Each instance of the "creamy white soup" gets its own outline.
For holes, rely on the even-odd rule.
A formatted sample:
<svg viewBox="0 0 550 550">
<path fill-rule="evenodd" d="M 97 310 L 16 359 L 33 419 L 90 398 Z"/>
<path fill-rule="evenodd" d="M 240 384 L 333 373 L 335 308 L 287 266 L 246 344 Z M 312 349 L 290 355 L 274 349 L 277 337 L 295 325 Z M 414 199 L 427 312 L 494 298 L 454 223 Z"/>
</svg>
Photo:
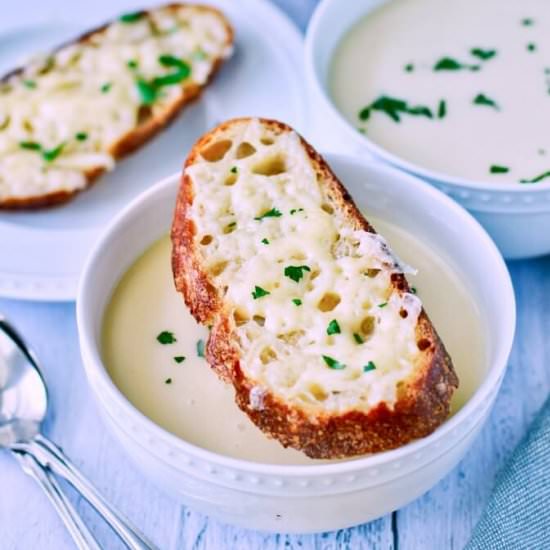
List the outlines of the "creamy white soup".
<svg viewBox="0 0 550 550">
<path fill-rule="evenodd" d="M 521 185 L 533 185 L 550 179 L 550 3 L 546 0 L 392 0 L 368 14 L 351 28 L 336 49 L 329 77 L 332 96 L 336 106 L 357 129 L 386 150 L 421 167 L 464 178 Z"/>
<path fill-rule="evenodd" d="M 115 384 L 137 408 L 159 425 L 188 442 L 224 455 L 270 464 L 305 464 L 324 461 L 310 459 L 298 451 L 283 448 L 279 443 L 266 437 L 235 404 L 233 388 L 218 379 L 203 357 L 204 345 L 209 330 L 196 324 L 173 285 L 170 263 L 171 244 L 167 235 L 149 248 L 124 275 L 115 290 L 105 314 L 102 339 L 103 359 Z M 460 387 L 452 401 L 453 414 L 466 402 L 479 384 L 485 369 L 485 358 L 483 330 L 478 309 L 457 274 L 426 246 L 395 226 L 373 219 L 374 225 L 388 240 L 401 259 L 417 268 L 419 274 L 409 277 L 452 357 L 460 379 Z"/>
</svg>

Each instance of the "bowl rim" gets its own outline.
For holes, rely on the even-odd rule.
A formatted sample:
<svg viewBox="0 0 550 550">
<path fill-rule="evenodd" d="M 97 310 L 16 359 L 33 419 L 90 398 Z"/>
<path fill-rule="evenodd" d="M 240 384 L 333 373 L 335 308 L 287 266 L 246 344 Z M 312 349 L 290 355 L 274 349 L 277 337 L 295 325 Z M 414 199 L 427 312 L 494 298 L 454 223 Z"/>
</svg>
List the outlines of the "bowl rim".
<svg viewBox="0 0 550 550">
<path fill-rule="evenodd" d="M 460 177 L 429 169 L 400 157 L 372 141 L 369 137 L 358 132 L 336 107 L 326 87 L 322 82 L 316 69 L 315 55 L 318 41 L 322 39 L 319 29 L 330 6 L 339 0 L 321 0 L 315 9 L 306 30 L 304 51 L 306 78 L 314 88 L 325 107 L 338 122 L 341 128 L 360 146 L 366 149 L 377 157 L 400 169 L 419 177 L 438 183 L 487 192 L 496 192 L 517 194 L 526 193 L 543 193 L 550 190 L 550 181 L 531 184 L 492 182 Z M 347 27 L 342 35 L 346 34 L 352 27 Z M 371 12 L 367 12 L 361 17 L 368 17 Z M 379 8 L 384 4 L 380 3 L 373 8 Z M 384 0 L 385 4 L 392 0 Z M 353 23 L 355 24 L 361 19 L 359 18 Z M 341 37 L 336 44 L 341 42 Z"/>
<path fill-rule="evenodd" d="M 499 386 L 505 372 L 514 338 L 516 319 L 515 297 L 509 272 L 497 247 L 479 223 L 463 208 L 443 193 L 412 175 L 372 160 L 350 155 L 322 153 L 330 164 L 335 160 L 382 172 L 389 178 L 398 178 L 415 193 L 429 196 L 478 233 L 478 243 L 493 263 L 493 276 L 500 281 L 502 288 L 502 313 L 507 322 L 502 337 L 503 344 L 495 352 L 495 360 L 490 363 L 485 378 L 462 408 L 428 436 L 394 449 L 360 458 L 352 458 L 340 462 L 324 464 L 286 465 L 263 463 L 223 455 L 200 447 L 182 439 L 158 425 L 135 407 L 117 387 L 109 375 L 101 357 L 100 346 L 94 339 L 94 320 L 89 313 L 93 309 L 88 305 L 96 300 L 89 290 L 94 277 L 94 267 L 113 237 L 121 234 L 134 212 L 139 211 L 155 196 L 175 186 L 180 179 L 180 173 L 168 176 L 139 195 L 120 212 L 105 229 L 88 256 L 79 284 L 76 306 L 76 314 L 81 353 L 86 374 L 96 400 L 104 407 L 108 408 L 106 402 L 110 399 L 160 439 L 187 455 L 218 466 L 251 474 L 276 475 L 287 478 L 307 475 L 311 477 L 335 474 L 343 474 L 375 467 L 412 455 L 431 445 L 436 439 L 441 439 L 459 425 L 486 400 L 494 388 Z M 95 386 L 98 380 L 101 385 L 101 397 Z"/>
</svg>

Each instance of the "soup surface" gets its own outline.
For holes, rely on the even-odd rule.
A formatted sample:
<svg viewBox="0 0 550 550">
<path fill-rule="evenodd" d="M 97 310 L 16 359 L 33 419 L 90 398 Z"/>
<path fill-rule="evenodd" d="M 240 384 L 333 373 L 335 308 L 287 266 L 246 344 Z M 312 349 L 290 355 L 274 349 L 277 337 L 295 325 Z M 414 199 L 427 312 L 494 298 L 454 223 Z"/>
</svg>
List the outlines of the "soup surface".
<svg viewBox="0 0 550 550">
<path fill-rule="evenodd" d="M 159 425 L 188 442 L 224 455 L 272 464 L 305 464 L 324 461 L 310 459 L 298 451 L 283 448 L 278 442 L 268 439 L 238 408 L 233 399 L 233 388 L 219 380 L 202 357 L 202 344 L 207 340 L 208 330 L 196 324 L 173 285 L 170 263 L 171 244 L 167 235 L 149 248 L 124 275 L 114 292 L 105 315 L 102 339 L 103 359 L 115 384 L 137 408 Z M 453 400 L 453 412 L 459 409 L 479 384 L 486 366 L 482 326 L 476 304 L 469 296 L 458 276 L 431 250 L 399 228 L 371 218 L 375 227 L 385 236 L 401 259 L 418 269 L 418 275 L 407 277 L 416 289 L 452 357 L 460 379 L 460 387 Z"/>
<path fill-rule="evenodd" d="M 544 0 L 394 0 L 385 3 L 362 19 L 346 34 L 336 49 L 329 77 L 332 96 L 337 107 L 357 129 L 388 151 L 419 166 L 454 176 L 499 183 L 532 184 L 550 180 L 550 42 L 550 4 Z"/>
</svg>

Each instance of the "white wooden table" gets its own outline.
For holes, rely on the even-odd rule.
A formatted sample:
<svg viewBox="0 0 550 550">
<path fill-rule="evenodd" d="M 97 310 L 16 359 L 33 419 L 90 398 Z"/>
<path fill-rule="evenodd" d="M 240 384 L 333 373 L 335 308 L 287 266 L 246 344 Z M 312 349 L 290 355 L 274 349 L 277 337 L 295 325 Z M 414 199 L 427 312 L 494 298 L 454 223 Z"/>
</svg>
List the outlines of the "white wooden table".
<svg viewBox="0 0 550 550">
<path fill-rule="evenodd" d="M 51 394 L 52 410 L 45 427 L 46 433 L 63 447 L 68 454 L 111 500 L 163 549 L 263 549 L 298 550 L 344 548 L 356 549 L 447 550 L 463 548 L 488 499 L 496 474 L 520 439 L 550 390 L 550 256 L 540 259 L 509 264 L 518 299 L 518 331 L 506 378 L 489 422 L 465 459 L 444 479 L 428 493 L 408 506 L 379 520 L 348 530 L 308 536 L 266 535 L 223 525 L 188 509 L 150 484 L 131 464 L 118 444 L 104 428 L 87 387 L 79 355 L 74 304 L 26 303 L 0 299 L 0 309 L 23 333 L 40 357 Z M 71 540 L 50 505 L 32 480 L 23 474 L 13 459 L 6 454 L 0 454 L 0 550 L 61 550 L 73 548 Z M 111 534 L 84 502 L 71 493 L 76 504 L 106 550 L 120 548 Z M 316 0 L 276 0 L 303 30 Z M 24 0 L 10 3 L 13 9 L 24 9 Z"/>
</svg>

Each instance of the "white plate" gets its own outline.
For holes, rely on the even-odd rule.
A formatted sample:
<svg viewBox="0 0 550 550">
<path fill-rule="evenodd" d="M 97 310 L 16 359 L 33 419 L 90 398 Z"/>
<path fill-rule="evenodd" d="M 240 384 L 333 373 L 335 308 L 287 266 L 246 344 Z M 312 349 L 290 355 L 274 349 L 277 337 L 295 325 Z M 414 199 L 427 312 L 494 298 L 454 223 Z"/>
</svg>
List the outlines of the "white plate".
<svg viewBox="0 0 550 550">
<path fill-rule="evenodd" d="M 302 37 L 289 19 L 269 2 L 260 0 L 204 0 L 223 10 L 235 28 L 236 47 L 234 56 L 228 61 L 200 100 L 185 110 L 175 123 L 135 154 L 121 161 L 115 171 L 102 177 L 93 187 L 68 204 L 54 209 L 28 213 L 0 213 L 0 296 L 24 299 L 47 300 L 75 300 L 79 276 L 85 259 L 100 231 L 118 211 L 143 190 L 162 177 L 179 170 L 191 146 L 199 136 L 222 120 L 238 116 L 254 115 L 281 119 L 303 132 L 306 122 L 306 110 L 302 85 Z M 11 27 L 0 29 L 0 74 L 17 65 L 25 55 L 55 46 L 120 13 L 135 8 L 135 4 L 124 0 L 101 0 L 84 5 L 76 2 L 64 6 L 60 0 L 49 0 L 47 10 L 38 1 L 34 20 L 27 17 L 27 12 L 18 16 L 25 21 L 23 26 L 11 11 L 6 18 Z"/>
</svg>

